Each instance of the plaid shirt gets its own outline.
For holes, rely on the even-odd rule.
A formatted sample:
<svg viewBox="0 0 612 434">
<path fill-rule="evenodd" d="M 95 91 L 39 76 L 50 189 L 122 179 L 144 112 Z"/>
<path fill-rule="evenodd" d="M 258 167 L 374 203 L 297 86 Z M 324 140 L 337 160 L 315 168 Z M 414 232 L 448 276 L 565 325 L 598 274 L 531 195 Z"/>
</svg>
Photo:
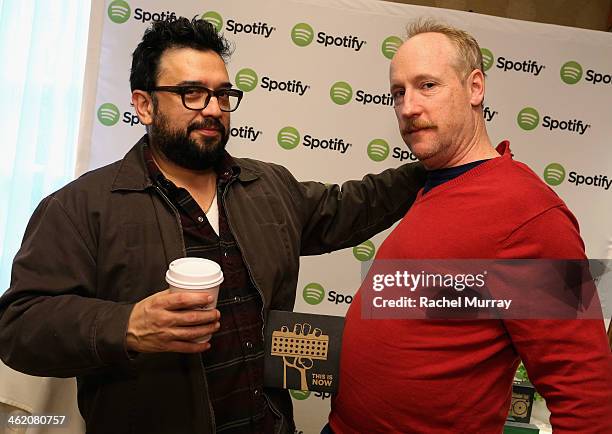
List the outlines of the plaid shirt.
<svg viewBox="0 0 612 434">
<path fill-rule="evenodd" d="M 219 294 L 217 308 L 221 312 L 220 327 L 211 340 L 211 349 L 202 354 L 209 394 L 213 408 L 217 432 L 228 433 L 250 433 L 259 432 L 268 433 L 273 431 L 274 418 L 263 394 L 263 379 L 264 345 L 262 331 L 263 321 L 261 316 L 262 300 L 252 283 L 238 247 L 229 227 L 223 204 L 223 194 L 228 184 L 238 176 L 239 169 L 227 152 L 217 171 L 217 199 L 219 211 L 219 236 L 215 233 L 205 214 L 186 189 L 178 187 L 164 176 L 153 159 L 149 147 L 144 147 L 144 155 L 149 174 L 154 183 L 159 186 L 179 213 L 187 256 L 207 258 L 220 264 L 224 275 Z"/>
</svg>

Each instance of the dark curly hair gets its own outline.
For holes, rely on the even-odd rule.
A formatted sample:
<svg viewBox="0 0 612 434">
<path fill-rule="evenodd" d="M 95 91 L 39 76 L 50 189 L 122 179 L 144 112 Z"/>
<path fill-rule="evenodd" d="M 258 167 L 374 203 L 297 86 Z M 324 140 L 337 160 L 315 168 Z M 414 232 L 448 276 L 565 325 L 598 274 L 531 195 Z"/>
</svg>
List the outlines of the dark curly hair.
<svg viewBox="0 0 612 434">
<path fill-rule="evenodd" d="M 224 61 L 228 60 L 232 50 L 228 41 L 216 31 L 213 25 L 201 19 L 195 19 L 189 20 L 183 16 L 174 21 L 155 21 L 145 32 L 141 41 L 133 52 L 130 79 L 131 90 L 148 90 L 155 86 L 158 74 L 159 64 L 161 56 L 165 50 L 173 48 L 191 48 L 204 51 L 210 50 L 218 54 Z"/>
</svg>

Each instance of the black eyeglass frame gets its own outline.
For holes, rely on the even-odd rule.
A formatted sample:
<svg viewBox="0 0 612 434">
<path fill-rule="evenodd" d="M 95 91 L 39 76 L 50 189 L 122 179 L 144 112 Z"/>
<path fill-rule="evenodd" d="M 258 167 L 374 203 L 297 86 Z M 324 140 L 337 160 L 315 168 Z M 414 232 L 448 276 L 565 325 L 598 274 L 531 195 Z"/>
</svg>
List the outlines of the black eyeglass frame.
<svg viewBox="0 0 612 434">
<path fill-rule="evenodd" d="M 223 109 L 219 103 L 220 110 L 224 112 L 232 112 L 236 110 L 240 104 L 243 95 L 243 91 L 233 88 L 222 88 L 215 90 L 210 89 L 203 86 L 193 85 L 188 86 L 157 86 L 149 89 L 148 92 L 161 91 L 174 93 L 180 95 L 184 107 L 189 110 L 198 111 L 204 110 L 210 102 L 212 96 L 217 98 L 224 93 L 238 98 L 236 105 L 233 109 L 229 110 Z M 203 108 L 194 108 L 188 107 L 185 101 L 185 94 L 192 90 L 201 91 L 205 91 L 207 94 Z"/>
</svg>

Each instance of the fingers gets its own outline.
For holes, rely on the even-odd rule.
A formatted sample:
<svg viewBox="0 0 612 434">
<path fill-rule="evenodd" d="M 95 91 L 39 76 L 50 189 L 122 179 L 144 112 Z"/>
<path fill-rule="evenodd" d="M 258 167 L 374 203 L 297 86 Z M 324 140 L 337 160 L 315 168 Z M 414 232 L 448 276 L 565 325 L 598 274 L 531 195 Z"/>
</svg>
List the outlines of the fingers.
<svg viewBox="0 0 612 434">
<path fill-rule="evenodd" d="M 172 341 L 180 340 L 187 341 L 196 341 L 201 339 L 205 336 L 210 335 L 218 331 L 221 323 L 217 322 L 212 324 L 202 326 L 182 327 L 174 328 L 169 331 L 172 336 Z"/>
<path fill-rule="evenodd" d="M 220 314 L 218 310 L 210 311 L 195 311 L 168 312 L 165 314 L 166 320 L 161 324 L 157 324 L 159 331 L 158 335 L 160 340 L 169 343 L 176 341 L 196 341 L 207 335 L 217 332 L 220 328 L 220 321 L 219 323 Z"/>
<path fill-rule="evenodd" d="M 307 336 L 311 334 L 315 334 L 315 336 L 319 336 L 321 333 L 321 331 L 318 327 L 313 330 L 312 326 L 308 323 L 301 324 L 297 322 L 294 326 L 293 331 L 294 334 Z M 288 327 L 284 326 L 281 329 L 281 331 L 286 331 Z"/>
<path fill-rule="evenodd" d="M 209 310 L 195 310 L 169 311 L 165 312 L 163 316 L 164 326 L 172 327 L 181 326 L 195 326 L 218 322 L 220 318 L 220 313 L 217 309 Z"/>
<path fill-rule="evenodd" d="M 204 341 L 208 342 L 212 334 L 219 330 L 220 326 L 220 322 L 217 322 L 206 325 L 200 326 L 167 328 L 155 331 L 148 331 L 141 335 L 138 341 L 138 347 L 133 348 L 135 351 L 148 353 L 149 352 L 183 352 L 182 349 L 186 349 L 186 352 L 195 352 L 210 348 L 210 344 L 203 346 Z"/>
<path fill-rule="evenodd" d="M 155 298 L 152 301 L 154 306 L 162 309 L 171 310 L 175 310 L 198 309 L 205 308 L 214 301 L 214 297 L 205 292 L 189 291 L 183 291 L 171 292 L 168 290 L 157 293 L 153 297 Z"/>
<path fill-rule="evenodd" d="M 210 349 L 212 345 L 208 342 L 202 343 L 189 342 L 181 341 L 175 341 L 168 344 L 166 351 L 170 352 L 185 353 L 198 353 L 206 351 Z"/>
</svg>

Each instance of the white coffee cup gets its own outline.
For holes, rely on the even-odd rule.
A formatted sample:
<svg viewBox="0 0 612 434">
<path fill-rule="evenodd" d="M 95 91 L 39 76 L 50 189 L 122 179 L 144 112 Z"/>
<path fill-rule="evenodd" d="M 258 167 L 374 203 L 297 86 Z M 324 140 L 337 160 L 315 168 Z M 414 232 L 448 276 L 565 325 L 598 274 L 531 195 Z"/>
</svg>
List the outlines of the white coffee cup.
<svg viewBox="0 0 612 434">
<path fill-rule="evenodd" d="M 202 309 L 211 310 L 215 308 L 217 304 L 219 290 L 220 286 L 224 279 L 221 267 L 215 262 L 207 259 L 194 257 L 186 257 L 177 259 L 171 262 L 166 273 L 166 280 L 170 287 L 170 292 L 181 291 L 191 291 L 206 292 L 213 297 L 213 301 Z M 212 336 L 207 334 L 195 342 L 207 342 Z"/>
</svg>

